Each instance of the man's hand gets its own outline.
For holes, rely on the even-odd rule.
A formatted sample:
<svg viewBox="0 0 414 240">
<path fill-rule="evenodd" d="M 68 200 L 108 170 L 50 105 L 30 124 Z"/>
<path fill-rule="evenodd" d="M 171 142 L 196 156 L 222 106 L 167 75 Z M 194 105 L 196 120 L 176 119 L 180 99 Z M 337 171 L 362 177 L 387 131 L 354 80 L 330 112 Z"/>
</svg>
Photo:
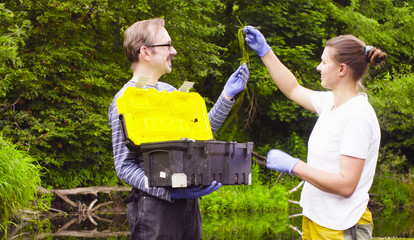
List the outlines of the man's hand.
<svg viewBox="0 0 414 240">
<path fill-rule="evenodd" d="M 249 71 L 246 64 L 245 63 L 239 67 L 230 77 L 224 87 L 224 94 L 227 96 L 231 98 L 243 90 L 244 90 L 248 80 L 249 76 Z"/>
<path fill-rule="evenodd" d="M 174 199 L 192 199 L 199 198 L 203 196 L 207 195 L 215 191 L 221 187 L 221 183 L 217 183 L 216 181 L 213 181 L 211 185 L 207 187 L 203 188 L 199 186 L 184 188 L 174 188 L 172 192 L 171 197 Z"/>
<path fill-rule="evenodd" d="M 270 47 L 267 43 L 264 37 L 260 32 L 260 31 L 255 28 L 251 26 L 246 26 L 243 31 L 246 35 L 245 40 L 249 47 L 256 51 L 260 57 L 262 57 L 272 49 Z"/>
<path fill-rule="evenodd" d="M 286 153 L 282 151 L 277 149 L 273 149 L 268 152 L 266 166 L 267 164 L 267 168 L 283 172 L 287 172 L 292 175 L 292 171 L 293 169 L 300 160 L 297 158 L 295 158 Z"/>
</svg>

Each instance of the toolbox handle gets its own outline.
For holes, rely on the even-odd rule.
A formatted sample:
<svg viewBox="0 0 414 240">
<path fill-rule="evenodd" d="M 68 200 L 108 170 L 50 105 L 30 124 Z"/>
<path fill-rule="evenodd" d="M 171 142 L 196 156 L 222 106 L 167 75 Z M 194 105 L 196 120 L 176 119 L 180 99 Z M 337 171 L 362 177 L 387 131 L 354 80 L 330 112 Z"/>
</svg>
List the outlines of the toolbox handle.
<svg viewBox="0 0 414 240">
<path fill-rule="evenodd" d="M 122 135 L 122 139 L 125 143 L 129 150 L 130 149 L 132 151 L 139 151 L 139 146 L 135 145 L 129 138 L 128 133 L 126 128 L 125 117 L 123 113 L 119 114 L 119 119 L 121 127 Z"/>
<path fill-rule="evenodd" d="M 119 114 L 119 118 L 122 132 L 123 141 L 126 141 L 128 138 L 128 136 L 125 124 L 125 119 L 123 114 Z"/>
</svg>

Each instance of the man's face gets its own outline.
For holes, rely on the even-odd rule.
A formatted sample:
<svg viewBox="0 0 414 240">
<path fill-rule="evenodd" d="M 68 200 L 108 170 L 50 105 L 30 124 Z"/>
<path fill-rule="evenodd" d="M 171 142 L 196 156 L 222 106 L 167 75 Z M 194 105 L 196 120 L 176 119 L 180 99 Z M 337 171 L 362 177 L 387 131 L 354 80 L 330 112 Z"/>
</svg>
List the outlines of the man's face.
<svg viewBox="0 0 414 240">
<path fill-rule="evenodd" d="M 154 47 L 150 47 L 152 53 L 152 57 L 151 59 L 154 70 L 158 72 L 161 77 L 163 74 L 170 73 L 172 70 L 172 60 L 173 58 L 177 53 L 174 47 L 172 46 L 158 46 Z M 165 28 L 161 28 L 155 36 L 156 36 L 152 44 L 152 45 L 171 44 L 171 39 L 166 29 Z"/>
</svg>

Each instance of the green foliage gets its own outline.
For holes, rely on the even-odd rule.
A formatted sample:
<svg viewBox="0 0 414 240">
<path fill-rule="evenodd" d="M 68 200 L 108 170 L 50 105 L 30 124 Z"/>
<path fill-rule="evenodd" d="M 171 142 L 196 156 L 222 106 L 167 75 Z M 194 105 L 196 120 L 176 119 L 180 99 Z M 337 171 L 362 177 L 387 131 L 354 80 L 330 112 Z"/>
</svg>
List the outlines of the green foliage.
<svg viewBox="0 0 414 240">
<path fill-rule="evenodd" d="M 18 149 L 9 142 L 0 137 L 0 225 L 9 220 L 9 217 L 13 214 L 15 210 L 19 210 L 23 208 L 28 208 L 33 200 L 37 198 L 36 192 L 41 183 L 40 176 L 41 167 L 36 163 L 35 159 L 26 152 Z"/>
<path fill-rule="evenodd" d="M 380 151 L 377 170 L 372 187 L 370 191 L 372 195 L 372 204 L 376 210 L 381 210 L 382 214 L 386 216 L 392 215 L 393 213 L 402 209 L 412 210 L 414 206 L 412 200 L 414 197 L 414 176 L 412 173 L 413 168 L 411 168 L 408 174 L 400 174 L 407 166 L 406 156 L 390 151 L 386 148 L 382 148 Z"/>
<path fill-rule="evenodd" d="M 157 1 L 157 5 L 151 5 L 151 16 L 165 16 L 166 22 L 166 27 L 172 39 L 174 46 L 177 50 L 177 55 L 174 59 L 174 69 L 171 74 L 167 75 L 163 79 L 178 86 L 184 81 L 192 81 L 198 84 L 202 84 L 203 79 L 208 75 L 213 76 L 219 76 L 223 73 L 216 68 L 224 63 L 218 52 L 227 50 L 213 43 L 210 39 L 219 38 L 224 30 L 224 25 L 212 18 L 224 5 L 218 0 L 207 1 L 201 0 L 188 1 L 172 0 L 168 1 Z"/>
<path fill-rule="evenodd" d="M 379 174 L 376 174 L 372 188 L 370 192 L 372 193 L 372 200 L 374 204 L 375 209 L 381 209 L 382 213 L 386 215 L 389 215 L 396 211 L 400 209 L 409 208 L 410 200 L 413 199 L 412 188 L 411 184 L 411 190 L 408 181 L 412 183 L 413 179 L 409 179 L 405 176 L 387 171 Z"/>
<path fill-rule="evenodd" d="M 320 90 L 319 74 L 315 69 L 319 61 L 326 40 L 341 34 L 353 34 L 366 41 L 367 45 L 372 45 L 382 49 L 388 53 L 388 58 L 383 68 L 370 69 L 370 75 L 365 79 L 370 90 L 373 79 L 380 84 L 388 84 L 385 75 L 397 72 L 407 72 L 407 66 L 412 65 L 412 58 L 406 57 L 413 52 L 413 40 L 412 3 L 404 1 L 398 2 L 388 0 L 376 1 L 356 1 L 342 2 L 325 0 L 315 1 L 285 1 L 281 4 L 264 1 L 240 1 L 229 3 L 227 9 L 232 9 L 227 18 L 228 32 L 233 32 L 238 29 L 230 27 L 239 24 L 233 19 L 235 15 L 248 25 L 259 26 L 267 41 L 281 60 L 295 75 L 301 84 L 312 89 Z M 269 77 L 260 60 L 255 53 L 251 51 L 250 62 L 250 77 L 248 85 L 249 93 L 254 97 L 253 101 L 246 102 L 242 109 L 255 109 L 248 112 L 232 112 L 238 115 L 239 121 L 251 120 L 247 124 L 239 123 L 243 131 L 255 142 L 256 146 L 272 143 L 277 139 L 283 140 L 293 132 L 306 142 L 314 123 L 316 116 L 308 112 L 289 100 L 279 91 Z M 240 56 L 237 46 L 232 45 L 232 41 L 228 39 L 228 53 L 226 63 L 233 64 L 235 56 Z M 408 131 L 407 135 L 399 133 L 395 134 L 405 139 L 406 145 L 412 146 L 411 138 L 405 136 L 413 135 Z M 228 138 L 229 131 L 221 128 L 217 134 L 222 139 Z M 409 111 L 412 109 L 404 104 L 398 111 Z M 383 112 L 388 113 L 388 109 L 381 110 L 376 109 L 380 118 Z M 403 94 L 406 98 L 404 102 L 413 97 L 407 94 Z M 408 116 L 407 126 L 411 123 L 412 116 Z M 370 99 L 377 96 L 378 91 L 374 91 Z M 385 102 L 387 96 L 379 95 Z M 406 91 L 411 90 L 412 86 L 406 86 Z M 230 115 L 227 120 L 236 120 Z M 226 34 L 230 39 L 235 35 Z M 396 101 L 403 100 L 397 97 Z M 405 155 L 408 150 L 403 150 Z"/>
<path fill-rule="evenodd" d="M 362 39 L 369 45 L 381 48 L 389 55 L 383 68 L 370 69 L 370 75 L 365 78 L 370 95 L 370 99 L 377 112 L 383 133 L 382 144 L 391 152 L 402 156 L 398 163 L 389 158 L 380 161 L 380 165 L 392 164 L 398 166 L 395 171 L 408 172 L 413 163 L 412 80 L 414 21 L 412 17 L 413 3 L 409 1 L 369 0 L 336 1 L 328 0 L 289 0 L 282 2 L 255 0 L 221 1 L 217 0 L 209 1 L 124 1 L 82 0 L 72 1 L 40 0 L 5 1 L 0 5 L 0 129 L 18 146 L 37 158 L 42 166 L 48 169 L 48 174 L 43 176 L 44 184 L 53 187 L 66 188 L 79 186 L 121 184 L 116 177 L 113 167 L 111 138 L 107 120 L 107 110 L 114 95 L 131 76 L 128 63 L 122 45 L 123 31 L 136 21 L 160 16 L 166 20 L 166 25 L 178 54 L 174 57 L 172 73 L 164 76 L 162 80 L 178 86 L 185 80 L 195 81 L 195 90 L 205 97 L 210 108 L 219 95 L 230 74 L 234 72 L 242 59 L 249 59 L 250 78 L 247 84 L 247 89 L 236 97 L 236 102 L 226 121 L 215 135 L 218 140 L 247 142 L 252 140 L 255 144 L 255 151 L 264 156 L 271 148 L 280 148 L 302 159 L 306 159 L 306 143 L 316 119 L 316 115 L 304 110 L 284 96 L 271 79 L 261 60 L 254 51 L 244 52 L 241 48 L 242 35 L 240 25 L 252 25 L 260 28 L 270 46 L 280 59 L 294 74 L 302 85 L 320 91 L 320 75 L 315 69 L 320 60 L 324 44 L 330 37 L 351 33 Z M 274 173 L 265 172 L 265 176 L 272 178 Z"/>
<path fill-rule="evenodd" d="M 2 15 L 7 14 L 6 25 L 2 23 L 1 33 L 26 30 L 22 35 L 13 35 L 4 42 L 13 44 L 14 62 L 20 61 L 19 65 L 12 65 L 10 60 L 2 59 L 1 63 L 8 67 L 2 76 L 11 78 L 1 86 L 8 89 L 7 95 L 2 92 L 0 99 L 2 103 L 0 110 L 1 114 L 0 128 L 4 128 L 4 134 L 13 138 L 13 142 L 25 149 L 40 160 L 40 164 L 48 169 L 48 174 L 42 177 L 45 184 L 59 188 L 68 188 L 93 185 L 113 185 L 118 183 L 113 167 L 111 137 L 107 119 L 107 111 L 114 95 L 131 76 L 128 63 L 122 45 L 123 31 L 134 22 L 152 17 L 164 17 L 174 45 L 179 53 L 174 59 L 175 65 L 173 74 L 168 75 L 165 80 L 177 86 L 187 79 L 198 82 L 206 74 L 219 75 L 215 67 L 221 64 L 222 60 L 214 53 L 223 49 L 207 41 L 223 31 L 223 26 L 209 18 L 221 4 L 217 1 L 194 1 L 190 2 L 174 1 L 157 2 L 93 1 L 87 0 L 62 2 L 58 1 L 39 1 L 25 0 L 8 2 L 2 5 Z M 9 71 L 16 75 L 12 80 Z"/>
<path fill-rule="evenodd" d="M 386 149 L 397 154 L 404 154 L 413 165 L 414 163 L 414 138 L 412 137 L 414 134 L 414 106 L 413 102 L 414 96 L 414 73 L 408 73 L 410 74 L 397 75 L 393 77 L 389 74 L 386 74 L 381 80 L 383 81 L 376 81 L 371 88 L 372 96 L 370 99 L 377 113 L 382 130 L 382 145 L 386 146 Z M 406 168 L 395 170 L 403 170 L 407 171 L 407 165 Z M 387 159 L 391 160 L 394 158 L 389 158 Z"/>
<path fill-rule="evenodd" d="M 272 186 L 272 182 L 265 183 L 261 181 L 259 175 L 261 171 L 259 165 L 252 165 L 252 186 L 246 185 L 223 186 L 218 190 L 213 193 L 203 197 L 200 203 L 201 212 L 227 213 L 226 214 L 237 212 L 247 212 L 251 211 L 256 212 L 278 212 L 279 215 L 287 214 L 287 203 L 286 189 L 280 185 Z"/>
<path fill-rule="evenodd" d="M 22 13 L 18 13 L 16 14 L 5 8 L 4 3 L 0 3 L 0 41 L 0 97 L 5 97 L 14 81 L 19 81 L 28 71 L 20 68 L 22 64 L 22 60 L 19 56 L 18 51 L 20 47 L 24 47 L 27 36 L 27 29 L 30 28 L 30 21 L 22 19 Z"/>
</svg>

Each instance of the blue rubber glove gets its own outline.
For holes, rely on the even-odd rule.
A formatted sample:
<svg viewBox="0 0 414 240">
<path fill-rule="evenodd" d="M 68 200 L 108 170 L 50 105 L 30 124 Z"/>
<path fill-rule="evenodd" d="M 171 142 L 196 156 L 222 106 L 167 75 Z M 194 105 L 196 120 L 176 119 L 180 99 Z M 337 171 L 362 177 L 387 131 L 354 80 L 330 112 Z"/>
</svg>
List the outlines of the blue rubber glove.
<svg viewBox="0 0 414 240">
<path fill-rule="evenodd" d="M 203 188 L 199 186 L 184 188 L 174 188 L 170 196 L 174 199 L 192 199 L 199 198 L 203 196 L 207 195 L 215 191 L 221 187 L 221 183 L 217 183 L 216 181 L 213 181 L 211 185 L 207 187 Z"/>
<path fill-rule="evenodd" d="M 243 31 L 246 35 L 245 40 L 249 47 L 256 51 L 260 57 L 262 57 L 272 49 L 270 47 L 267 43 L 264 37 L 260 32 L 260 31 L 255 28 L 251 26 L 246 26 Z"/>
<path fill-rule="evenodd" d="M 287 172 L 291 175 L 293 174 L 292 171 L 293 169 L 300 160 L 301 159 L 295 158 L 286 153 L 282 151 L 277 149 L 273 149 L 268 152 L 266 166 L 267 164 L 267 168 L 283 172 Z"/>
<path fill-rule="evenodd" d="M 249 71 L 247 66 L 245 62 L 244 64 L 239 67 L 230 77 L 226 83 L 224 87 L 224 94 L 228 96 L 229 97 L 233 97 L 240 92 L 245 89 L 249 76 Z"/>
</svg>

